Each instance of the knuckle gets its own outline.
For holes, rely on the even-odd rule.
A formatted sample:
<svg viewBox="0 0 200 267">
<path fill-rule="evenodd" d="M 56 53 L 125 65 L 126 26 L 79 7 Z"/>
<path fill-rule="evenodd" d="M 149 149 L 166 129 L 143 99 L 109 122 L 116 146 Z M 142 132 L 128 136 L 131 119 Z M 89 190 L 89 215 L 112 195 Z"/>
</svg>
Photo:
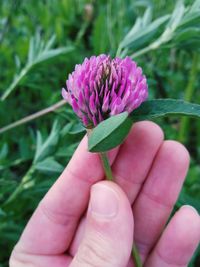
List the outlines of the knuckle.
<svg viewBox="0 0 200 267">
<path fill-rule="evenodd" d="M 10 259 L 9 260 L 9 267 L 16 267 L 17 266 L 17 262 L 13 256 L 11 255 Z"/>
<path fill-rule="evenodd" d="M 46 205 L 45 201 L 41 201 L 38 207 L 39 207 L 40 212 L 48 219 L 51 223 L 65 226 L 69 224 L 71 222 L 76 220 L 76 216 L 73 214 L 72 214 L 65 212 L 60 212 L 51 208 L 49 205 Z"/>
<path fill-rule="evenodd" d="M 14 248 L 11 254 L 9 261 L 9 267 L 33 267 L 35 266 L 31 263 L 30 262 L 26 256 L 22 253 L 17 252 L 15 248 Z"/>
<path fill-rule="evenodd" d="M 20 265 L 20 263 L 22 267 L 23 265 L 24 264 L 19 262 L 17 255 L 14 250 L 13 251 L 10 257 L 9 262 L 9 267 L 19 267 Z"/>
<path fill-rule="evenodd" d="M 113 258 L 114 252 L 113 248 L 109 245 L 109 241 L 100 235 L 99 234 L 97 239 L 97 237 L 90 237 L 85 240 L 84 241 L 80 247 L 76 256 L 76 260 L 81 264 L 86 264 L 86 266 L 94 267 L 111 266 L 116 266 L 114 262 L 115 258 L 114 256 Z"/>
</svg>

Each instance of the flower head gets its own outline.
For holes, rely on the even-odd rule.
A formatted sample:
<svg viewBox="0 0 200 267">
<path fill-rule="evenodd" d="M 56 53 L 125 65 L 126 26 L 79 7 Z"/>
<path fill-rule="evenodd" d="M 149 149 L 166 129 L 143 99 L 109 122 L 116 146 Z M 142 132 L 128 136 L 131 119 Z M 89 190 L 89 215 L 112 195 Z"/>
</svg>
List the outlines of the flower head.
<svg viewBox="0 0 200 267">
<path fill-rule="evenodd" d="M 142 73 L 142 69 L 133 61 L 128 57 L 121 59 L 117 57 L 113 59 L 109 56 L 103 54 L 98 56 L 94 56 L 85 59 L 81 65 L 76 65 L 73 73 L 69 75 L 67 82 L 66 81 L 67 88 L 62 90 L 62 97 L 70 103 L 74 111 L 82 121 L 82 122 L 86 128 L 92 128 L 102 121 L 113 115 L 121 113 L 125 111 L 129 113 L 135 109 L 144 101 L 145 101 L 148 95 L 148 88 L 146 78 Z"/>
</svg>

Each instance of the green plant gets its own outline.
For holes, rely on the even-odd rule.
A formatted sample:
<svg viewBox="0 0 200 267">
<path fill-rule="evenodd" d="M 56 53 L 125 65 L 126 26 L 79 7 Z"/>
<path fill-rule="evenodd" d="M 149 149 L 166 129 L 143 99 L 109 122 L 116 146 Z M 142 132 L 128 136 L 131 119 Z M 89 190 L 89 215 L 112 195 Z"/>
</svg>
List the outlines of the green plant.
<svg viewBox="0 0 200 267">
<path fill-rule="evenodd" d="M 157 98 L 175 98 L 200 103 L 200 95 L 197 89 L 200 84 L 199 75 L 200 67 L 198 58 L 199 52 L 200 1 L 179 1 L 175 6 L 174 1 L 133 1 L 129 0 L 89 1 L 92 13 L 89 21 L 85 21 L 85 6 L 89 2 L 84 0 L 78 1 L 69 0 L 53 1 L 26 1 L 1 1 L 0 6 L 0 88 L 1 96 L 4 100 L 0 102 L 0 108 L 1 128 L 25 117 L 26 119 L 3 131 L 0 140 L 0 249 L 0 266 L 7 267 L 10 252 L 17 241 L 28 219 L 42 197 L 56 179 L 61 171 L 70 159 L 76 147 L 83 135 L 83 129 L 69 107 L 63 107 L 61 102 L 60 89 L 64 86 L 63 81 L 72 70 L 75 64 L 81 62 L 85 56 L 103 52 L 115 56 L 117 51 L 119 56 L 131 56 L 139 62 L 148 78 L 149 84 L 150 100 Z M 156 117 L 148 116 L 162 126 L 168 139 L 180 139 L 179 131 L 183 126 L 185 144 L 191 153 L 192 164 L 182 192 L 177 203 L 177 207 L 186 203 L 193 205 L 200 211 L 199 201 L 200 197 L 199 162 L 200 156 L 199 123 L 191 119 L 185 124 L 185 118 L 179 119 L 175 116 Z M 38 143 L 43 145 L 50 139 L 50 146 L 37 156 L 41 161 L 34 161 Z M 189 266 L 197 267 L 199 263 L 199 253 L 198 250 Z M 22 183 L 20 191 L 10 203 L 5 204 Z M 39 111 L 43 111 L 32 118 L 25 116 Z M 43 112 L 46 107 L 56 104 L 56 107 Z M 195 74 L 192 79 L 190 72 L 195 67 Z M 186 92 L 190 90 L 190 98 L 186 97 Z M 40 29 L 41 34 L 36 33 L 36 29 Z M 31 44 L 34 38 L 39 40 Z M 55 139 L 51 136 L 58 133 Z M 54 44 L 51 36 L 55 36 Z M 33 47 L 35 52 L 30 52 Z M 193 85 L 187 89 L 189 84 Z M 23 184 L 24 179 L 28 180 Z"/>
</svg>

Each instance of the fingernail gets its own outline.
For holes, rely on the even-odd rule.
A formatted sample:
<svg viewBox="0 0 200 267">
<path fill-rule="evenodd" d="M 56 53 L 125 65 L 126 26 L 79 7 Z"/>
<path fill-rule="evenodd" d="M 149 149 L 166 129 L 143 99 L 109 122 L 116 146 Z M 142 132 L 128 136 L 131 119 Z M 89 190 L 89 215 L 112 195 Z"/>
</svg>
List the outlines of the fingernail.
<svg viewBox="0 0 200 267">
<path fill-rule="evenodd" d="M 189 205 L 184 205 L 180 208 L 188 208 L 192 210 L 196 213 L 198 214 L 198 212 L 193 206 Z"/>
<path fill-rule="evenodd" d="M 111 218 L 115 217 L 118 211 L 118 197 L 116 192 L 112 189 L 105 185 L 103 185 L 97 184 L 92 187 L 90 203 L 90 209 L 89 209 L 94 216 L 102 217 L 107 218 Z"/>
</svg>

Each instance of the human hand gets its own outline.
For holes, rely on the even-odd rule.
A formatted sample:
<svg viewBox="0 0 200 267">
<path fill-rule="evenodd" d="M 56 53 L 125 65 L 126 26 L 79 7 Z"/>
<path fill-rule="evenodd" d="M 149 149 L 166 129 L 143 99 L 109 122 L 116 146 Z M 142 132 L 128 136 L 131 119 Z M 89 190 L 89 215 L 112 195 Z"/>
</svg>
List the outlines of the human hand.
<svg viewBox="0 0 200 267">
<path fill-rule="evenodd" d="M 73 267 L 93 266 L 106 267 L 116 267 L 135 266 L 130 256 L 133 242 L 133 236 L 141 256 L 145 267 L 186 267 L 200 239 L 200 217 L 192 207 L 184 206 L 173 216 L 167 227 L 163 230 L 179 194 L 189 165 L 189 155 L 185 148 L 180 144 L 174 141 L 163 141 L 163 132 L 155 123 L 145 121 L 136 123 L 123 145 L 109 152 L 109 158 L 115 178 L 115 182 L 104 181 L 104 172 L 98 155 L 87 152 L 87 138 L 84 138 L 67 167 L 43 199 L 34 213 L 12 253 L 10 261 L 10 267 L 62 267 L 66 266 Z"/>
</svg>

